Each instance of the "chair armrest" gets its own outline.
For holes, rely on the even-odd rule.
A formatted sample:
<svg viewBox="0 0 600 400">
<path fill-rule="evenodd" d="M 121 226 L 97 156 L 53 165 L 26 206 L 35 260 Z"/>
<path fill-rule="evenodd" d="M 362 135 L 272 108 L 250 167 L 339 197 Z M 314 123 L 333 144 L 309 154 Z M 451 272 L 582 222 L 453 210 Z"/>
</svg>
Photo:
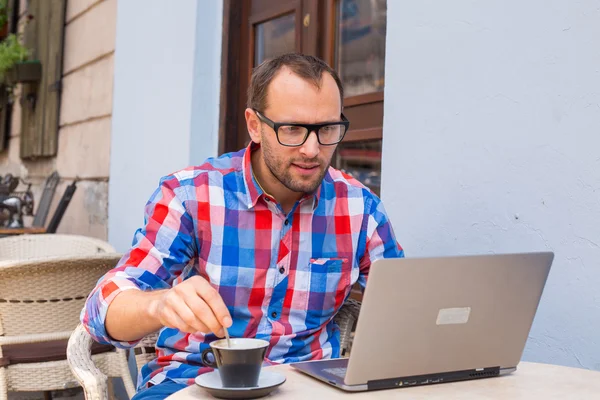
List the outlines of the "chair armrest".
<svg viewBox="0 0 600 400">
<path fill-rule="evenodd" d="M 338 325 L 340 329 L 340 353 L 342 357 L 351 349 L 351 333 L 360 311 L 361 303 L 355 299 L 348 298 L 335 317 L 334 320 Z"/>
<path fill-rule="evenodd" d="M 108 378 L 97 368 L 92 359 L 91 352 L 91 348 L 93 340 L 82 325 L 80 324 L 72 333 L 68 342 L 67 351 L 67 357 L 68 363 L 73 374 L 83 388 L 86 400 L 108 400 Z"/>
</svg>

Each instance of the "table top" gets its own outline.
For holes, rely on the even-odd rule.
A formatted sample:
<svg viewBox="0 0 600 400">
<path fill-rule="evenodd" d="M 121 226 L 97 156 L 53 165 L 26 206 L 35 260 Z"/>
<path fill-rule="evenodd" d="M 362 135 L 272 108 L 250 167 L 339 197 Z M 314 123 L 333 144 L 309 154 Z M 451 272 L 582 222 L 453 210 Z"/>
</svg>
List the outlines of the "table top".
<svg viewBox="0 0 600 400">
<path fill-rule="evenodd" d="M 505 376 L 467 381 L 357 393 L 348 393 L 319 381 L 292 368 L 288 365 L 273 366 L 268 369 L 285 375 L 288 380 L 268 397 L 270 398 L 303 399 L 309 398 L 320 399 L 347 399 L 351 396 L 351 400 L 366 399 L 438 399 L 459 398 L 467 400 L 472 399 L 558 399 L 563 400 L 567 398 L 580 399 L 600 399 L 600 372 L 582 369 L 537 363 L 521 362 L 515 372 Z M 168 397 L 169 400 L 204 399 L 214 398 L 198 385 L 192 385 Z"/>
<path fill-rule="evenodd" d="M 39 234 L 44 233 L 46 232 L 46 228 L 42 227 L 26 227 L 22 228 L 0 228 L 0 235 L 10 235 L 31 234 Z"/>
</svg>

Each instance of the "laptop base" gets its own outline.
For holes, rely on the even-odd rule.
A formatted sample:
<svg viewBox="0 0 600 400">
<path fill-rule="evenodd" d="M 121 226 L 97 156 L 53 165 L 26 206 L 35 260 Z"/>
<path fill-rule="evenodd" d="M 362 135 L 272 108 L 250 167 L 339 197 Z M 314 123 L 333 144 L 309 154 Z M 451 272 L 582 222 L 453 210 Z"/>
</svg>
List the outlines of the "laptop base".
<svg viewBox="0 0 600 400">
<path fill-rule="evenodd" d="M 367 391 L 409 387 L 470 380 L 496 377 L 508 374 L 514 372 L 517 368 L 503 368 L 495 367 L 469 370 L 405 377 L 393 378 L 369 381 L 365 384 L 349 385 L 344 382 L 345 371 L 349 360 L 345 358 L 343 359 L 336 359 L 299 363 L 290 365 L 294 368 L 306 374 L 345 391 Z"/>
</svg>

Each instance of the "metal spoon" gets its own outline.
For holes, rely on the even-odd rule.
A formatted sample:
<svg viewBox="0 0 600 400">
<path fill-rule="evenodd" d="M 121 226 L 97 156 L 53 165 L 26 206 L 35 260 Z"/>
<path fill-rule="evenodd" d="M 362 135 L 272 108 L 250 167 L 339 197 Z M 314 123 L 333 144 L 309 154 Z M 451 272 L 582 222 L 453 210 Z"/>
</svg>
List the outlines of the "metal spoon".
<svg viewBox="0 0 600 400">
<path fill-rule="evenodd" d="M 227 342 L 227 347 L 231 347 L 230 338 L 228 331 L 226 327 L 223 327 Z"/>
</svg>

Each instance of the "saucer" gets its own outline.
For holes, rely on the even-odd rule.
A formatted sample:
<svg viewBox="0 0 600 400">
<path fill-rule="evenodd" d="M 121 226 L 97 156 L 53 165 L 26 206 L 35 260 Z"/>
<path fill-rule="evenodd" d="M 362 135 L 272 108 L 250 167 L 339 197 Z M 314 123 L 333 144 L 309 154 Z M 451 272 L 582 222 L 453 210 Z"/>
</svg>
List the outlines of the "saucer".
<svg viewBox="0 0 600 400">
<path fill-rule="evenodd" d="M 285 382 L 286 380 L 285 376 L 275 372 L 271 372 L 263 369 L 260 374 L 258 382 L 258 386 L 254 387 L 240 388 L 229 388 L 222 385 L 221 379 L 218 370 L 213 371 L 209 373 L 203 374 L 195 378 L 195 383 L 206 390 L 214 397 L 225 399 L 253 399 L 262 397 L 267 395 Z"/>
</svg>

